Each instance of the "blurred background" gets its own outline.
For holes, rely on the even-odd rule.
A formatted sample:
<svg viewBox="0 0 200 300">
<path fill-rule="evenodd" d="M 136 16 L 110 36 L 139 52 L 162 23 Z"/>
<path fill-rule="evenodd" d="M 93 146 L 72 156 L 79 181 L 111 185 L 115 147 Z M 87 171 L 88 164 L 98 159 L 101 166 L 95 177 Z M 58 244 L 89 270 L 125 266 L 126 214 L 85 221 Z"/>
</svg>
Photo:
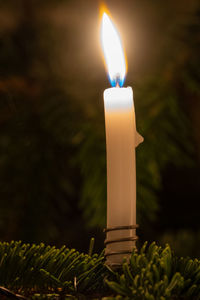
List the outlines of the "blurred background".
<svg viewBox="0 0 200 300">
<path fill-rule="evenodd" d="M 96 238 L 95 251 L 103 249 L 104 235 L 102 231 L 106 224 L 106 165 L 103 91 L 110 86 L 104 67 L 101 55 L 99 31 L 99 1 L 89 0 L 26 0 L 6 1 L 0 0 L 0 240 L 20 239 L 26 242 L 44 242 L 59 246 L 63 244 L 87 252 L 91 236 Z M 198 85 L 200 77 L 199 65 L 200 41 L 200 0 L 171 0 L 167 1 L 143 0 L 107 0 L 105 2 L 120 32 L 127 52 L 128 72 L 125 86 L 133 86 L 138 130 L 146 141 L 137 148 L 137 218 L 140 225 L 139 234 L 141 243 L 146 240 L 155 240 L 162 244 L 169 243 L 178 255 L 200 256 L 200 89 Z"/>
</svg>

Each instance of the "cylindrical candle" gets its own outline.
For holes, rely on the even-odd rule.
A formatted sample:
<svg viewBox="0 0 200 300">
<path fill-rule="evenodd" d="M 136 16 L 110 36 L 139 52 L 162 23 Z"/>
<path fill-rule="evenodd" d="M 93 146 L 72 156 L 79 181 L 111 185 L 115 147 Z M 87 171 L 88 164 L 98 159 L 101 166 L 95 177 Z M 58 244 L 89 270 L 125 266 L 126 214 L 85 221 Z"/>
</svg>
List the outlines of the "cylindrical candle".
<svg viewBox="0 0 200 300">
<path fill-rule="evenodd" d="M 131 87 L 125 88 L 120 88 L 119 87 L 106 89 L 104 93 L 105 125 L 106 129 L 106 141 L 107 163 L 107 228 L 111 228 L 115 227 L 124 226 L 136 225 L 136 177 L 135 154 L 135 147 L 142 141 L 142 137 L 136 132 L 135 113 L 133 98 L 133 92 Z M 132 250 L 135 245 L 135 241 L 125 241 L 121 242 L 108 243 L 106 249 L 107 263 L 110 265 L 117 264 L 121 264 L 124 256 L 129 257 L 129 254 L 112 254 L 115 252 L 127 252 Z M 135 237 L 135 229 L 128 229 L 126 230 L 115 230 L 107 232 L 107 241 Z"/>
<path fill-rule="evenodd" d="M 122 88 L 125 79 L 126 71 L 126 63 L 122 45 L 117 31 L 109 16 L 104 12 L 102 17 L 101 34 L 102 46 L 111 84 L 115 87 L 104 90 L 105 125 L 106 129 L 107 174 L 107 234 L 105 243 L 106 245 L 106 252 L 107 264 L 112 266 L 117 265 L 121 265 L 124 257 L 129 257 L 131 252 L 135 246 L 136 208 L 136 176 L 135 153 L 135 147 L 144 139 L 136 132 L 135 112 L 133 98 L 133 92 L 131 87 L 126 88 Z"/>
</svg>

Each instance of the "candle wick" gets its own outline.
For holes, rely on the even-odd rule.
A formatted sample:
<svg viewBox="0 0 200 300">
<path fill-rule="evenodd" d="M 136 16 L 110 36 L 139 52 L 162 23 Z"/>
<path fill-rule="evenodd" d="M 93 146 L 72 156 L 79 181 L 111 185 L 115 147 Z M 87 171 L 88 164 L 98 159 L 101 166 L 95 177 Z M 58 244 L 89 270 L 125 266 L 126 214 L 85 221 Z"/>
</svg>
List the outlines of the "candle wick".
<svg viewBox="0 0 200 300">
<path fill-rule="evenodd" d="M 114 85 L 118 88 L 122 87 L 121 86 L 121 81 L 120 74 L 117 74 L 115 78 L 115 81 L 116 85 Z"/>
</svg>

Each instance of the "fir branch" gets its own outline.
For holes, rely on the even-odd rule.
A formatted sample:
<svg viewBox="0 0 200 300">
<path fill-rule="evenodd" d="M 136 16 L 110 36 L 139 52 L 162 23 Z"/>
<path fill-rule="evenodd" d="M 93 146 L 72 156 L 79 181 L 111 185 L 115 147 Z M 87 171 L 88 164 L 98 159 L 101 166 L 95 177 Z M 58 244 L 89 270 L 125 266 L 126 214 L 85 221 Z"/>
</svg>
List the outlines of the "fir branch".
<svg viewBox="0 0 200 300">
<path fill-rule="evenodd" d="M 104 253 L 91 255 L 80 253 L 74 249 L 69 249 L 64 246 L 59 249 L 52 246 L 29 244 L 25 244 L 14 241 L 10 243 L 0 242 L 0 295 L 5 296 L 9 299 L 38 299 L 52 299 L 56 300 L 69 299 L 100 299 L 109 300 L 132 299 L 139 300 L 196 299 L 200 299 L 200 260 L 195 259 L 176 257 L 168 244 L 163 248 L 153 243 L 148 246 L 146 242 L 138 252 L 134 250 L 129 261 L 124 260 L 124 262 L 121 270 L 115 271 L 104 265 Z"/>
</svg>

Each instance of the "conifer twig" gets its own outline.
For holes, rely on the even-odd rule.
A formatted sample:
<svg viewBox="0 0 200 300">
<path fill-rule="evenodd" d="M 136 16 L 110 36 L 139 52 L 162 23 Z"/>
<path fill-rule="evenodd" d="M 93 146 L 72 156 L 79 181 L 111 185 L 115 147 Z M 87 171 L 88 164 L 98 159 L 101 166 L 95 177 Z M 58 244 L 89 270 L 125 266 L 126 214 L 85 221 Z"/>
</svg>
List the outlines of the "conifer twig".
<svg viewBox="0 0 200 300">
<path fill-rule="evenodd" d="M 8 289 L 4 287 L 0 286 L 0 295 L 6 296 L 12 299 L 20 300 L 24 299 L 22 300 L 28 300 L 27 298 L 21 295 L 17 294 L 16 294 Z"/>
</svg>

